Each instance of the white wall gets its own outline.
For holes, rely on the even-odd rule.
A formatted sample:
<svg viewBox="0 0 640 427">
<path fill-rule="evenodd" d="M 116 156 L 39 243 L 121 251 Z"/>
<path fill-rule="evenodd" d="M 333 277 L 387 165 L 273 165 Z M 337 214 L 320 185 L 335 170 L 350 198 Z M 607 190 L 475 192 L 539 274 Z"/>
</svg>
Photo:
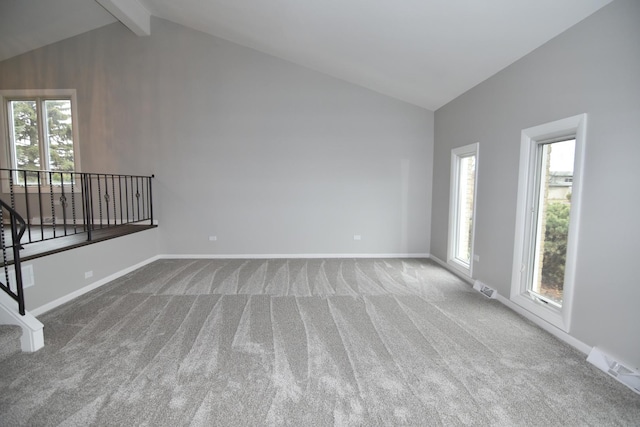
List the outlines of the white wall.
<svg viewBox="0 0 640 427">
<path fill-rule="evenodd" d="M 640 211 L 639 183 L 640 133 L 640 1 L 617 0 L 603 9 L 437 111 L 435 117 L 434 177 L 431 252 L 440 259 L 446 260 L 449 186 L 449 159 L 452 148 L 479 141 L 480 145 L 475 252 L 480 256 L 480 262 L 474 265 L 474 277 L 494 287 L 507 299 L 510 293 L 515 223 L 520 135 L 522 129 L 582 113 L 588 113 L 588 126 L 577 272 L 571 335 L 590 346 L 596 346 L 636 369 L 640 368 L 640 342 L 638 331 L 640 323 L 640 284 L 635 268 L 640 238 L 637 216 Z"/>
</svg>

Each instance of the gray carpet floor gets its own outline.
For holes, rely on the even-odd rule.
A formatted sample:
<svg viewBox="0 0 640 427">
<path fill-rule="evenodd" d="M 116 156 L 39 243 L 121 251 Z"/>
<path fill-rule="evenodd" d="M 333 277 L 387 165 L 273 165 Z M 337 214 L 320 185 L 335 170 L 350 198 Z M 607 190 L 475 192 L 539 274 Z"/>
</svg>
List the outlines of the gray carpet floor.
<svg viewBox="0 0 640 427">
<path fill-rule="evenodd" d="M 0 369 L 0 426 L 111 426 L 143 425 L 152 426 L 248 426 L 285 425 L 297 426 L 450 425 L 563 425 L 640 425 L 640 397 L 587 363 L 586 357 L 496 302 L 472 290 L 470 286 L 429 260 L 163 260 L 157 261 L 41 316 L 45 329 L 45 348 L 34 354 L 11 355 Z"/>
</svg>

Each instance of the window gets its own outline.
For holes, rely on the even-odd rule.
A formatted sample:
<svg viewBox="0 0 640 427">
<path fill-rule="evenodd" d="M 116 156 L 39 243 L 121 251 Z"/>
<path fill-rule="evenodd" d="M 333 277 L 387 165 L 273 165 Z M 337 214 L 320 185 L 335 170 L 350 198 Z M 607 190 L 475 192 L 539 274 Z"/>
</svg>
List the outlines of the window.
<svg viewBox="0 0 640 427">
<path fill-rule="evenodd" d="M 62 172 L 70 172 L 79 170 L 79 156 L 77 130 L 74 124 L 77 123 L 76 110 L 75 90 L 25 90 L 23 91 L 0 91 L 2 106 L 4 128 L 2 133 L 4 144 L 2 167 L 12 169 L 35 170 L 48 170 Z M 53 174 L 47 178 L 59 184 L 63 174 Z M 16 183 L 24 185 L 24 174 L 15 174 Z M 30 180 L 37 180 L 37 174 L 28 174 L 27 184 L 36 184 Z"/>
<path fill-rule="evenodd" d="M 479 144 L 476 143 L 452 150 L 451 162 L 450 215 L 448 245 L 448 264 L 468 276 L 472 276 L 472 264 L 474 229 L 474 219 L 476 192 L 478 149 Z"/>
<path fill-rule="evenodd" d="M 518 202 L 511 296 L 511 300 L 564 331 L 569 332 L 571 307 L 574 282 L 574 275 L 580 204 L 580 188 L 585 138 L 586 114 L 522 130 Z"/>
</svg>

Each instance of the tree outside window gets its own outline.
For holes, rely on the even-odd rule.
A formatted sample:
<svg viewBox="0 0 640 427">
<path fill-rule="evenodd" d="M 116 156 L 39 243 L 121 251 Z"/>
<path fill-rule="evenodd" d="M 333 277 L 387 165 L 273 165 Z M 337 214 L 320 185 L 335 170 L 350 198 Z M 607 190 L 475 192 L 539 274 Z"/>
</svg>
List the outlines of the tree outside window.
<svg viewBox="0 0 640 427">
<path fill-rule="evenodd" d="M 11 151 L 11 167 L 18 169 L 31 170 L 47 170 L 61 172 L 73 172 L 76 168 L 74 148 L 73 123 L 71 99 L 53 99 L 41 97 L 11 99 L 7 100 L 7 112 L 9 116 Z M 61 179 L 67 180 L 71 177 L 55 173 L 52 177 L 52 183 L 60 183 Z M 36 184 L 37 174 L 28 174 L 28 184 Z M 18 182 L 24 185 L 22 176 L 18 173 Z"/>
</svg>

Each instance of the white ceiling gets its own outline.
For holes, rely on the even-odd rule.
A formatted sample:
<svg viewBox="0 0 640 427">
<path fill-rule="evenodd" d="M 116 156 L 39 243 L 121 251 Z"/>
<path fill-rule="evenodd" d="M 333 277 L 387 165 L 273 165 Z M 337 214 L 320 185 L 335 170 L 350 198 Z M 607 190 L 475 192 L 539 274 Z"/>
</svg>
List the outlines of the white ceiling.
<svg viewBox="0 0 640 427">
<path fill-rule="evenodd" d="M 100 27 L 115 22 L 117 20 L 93 0 L 0 0 L 0 61 L 29 51 Z"/>
<path fill-rule="evenodd" d="M 546 42 L 613 0 L 254 0 L 138 0 L 151 14 L 258 50 L 331 75 L 431 110 L 435 110 Z M 0 60 L 115 21 L 101 6 L 90 0 L 0 0 Z"/>
</svg>

